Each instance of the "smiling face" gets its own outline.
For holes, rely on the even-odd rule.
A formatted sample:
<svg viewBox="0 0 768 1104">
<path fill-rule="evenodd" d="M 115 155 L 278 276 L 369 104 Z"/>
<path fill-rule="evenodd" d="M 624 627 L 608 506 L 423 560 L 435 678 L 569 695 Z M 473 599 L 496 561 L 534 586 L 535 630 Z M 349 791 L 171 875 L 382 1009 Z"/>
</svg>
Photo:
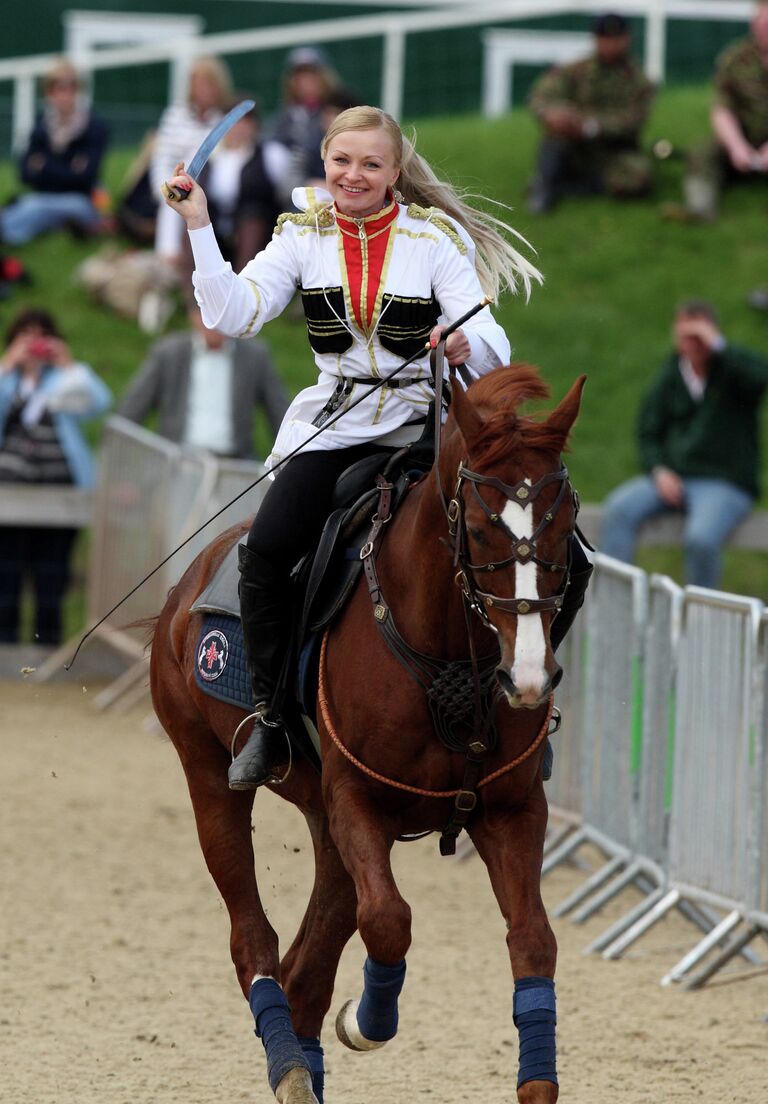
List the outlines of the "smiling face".
<svg viewBox="0 0 768 1104">
<path fill-rule="evenodd" d="M 342 131 L 333 137 L 329 143 L 325 156 L 326 185 L 340 212 L 351 217 L 360 218 L 376 213 L 384 206 L 388 189 L 393 187 L 399 174 L 393 143 L 384 128 Z"/>
</svg>

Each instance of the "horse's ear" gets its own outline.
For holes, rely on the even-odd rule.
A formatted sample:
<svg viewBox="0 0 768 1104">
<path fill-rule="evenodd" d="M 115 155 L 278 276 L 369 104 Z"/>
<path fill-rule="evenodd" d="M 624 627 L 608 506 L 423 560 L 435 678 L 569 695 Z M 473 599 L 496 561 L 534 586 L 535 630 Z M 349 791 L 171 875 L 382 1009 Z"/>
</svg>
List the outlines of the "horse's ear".
<svg viewBox="0 0 768 1104">
<path fill-rule="evenodd" d="M 587 378 L 586 375 L 581 375 L 576 380 L 566 395 L 548 417 L 546 424 L 557 435 L 561 437 L 561 450 L 565 447 L 571 430 L 579 412 L 582 391 Z"/>
<path fill-rule="evenodd" d="M 468 398 L 464 389 L 458 379 L 453 380 L 451 390 L 451 408 L 456 422 L 468 446 L 475 440 L 483 426 L 483 420 L 472 401 Z"/>
</svg>

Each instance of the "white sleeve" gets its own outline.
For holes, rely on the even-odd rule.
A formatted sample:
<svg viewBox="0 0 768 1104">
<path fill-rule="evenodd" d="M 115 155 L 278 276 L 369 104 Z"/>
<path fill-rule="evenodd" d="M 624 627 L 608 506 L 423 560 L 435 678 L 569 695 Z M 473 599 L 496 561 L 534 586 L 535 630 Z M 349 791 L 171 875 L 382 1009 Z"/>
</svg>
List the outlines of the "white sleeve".
<svg viewBox="0 0 768 1104">
<path fill-rule="evenodd" d="M 266 248 L 248 263 L 240 274 L 235 274 L 230 263 L 223 260 L 211 224 L 189 232 L 195 264 L 193 279 L 195 294 L 205 325 L 233 337 L 246 337 L 256 335 L 267 321 L 279 315 L 292 299 L 300 282 L 300 266 L 288 227 L 270 241 Z"/>
<path fill-rule="evenodd" d="M 450 324 L 485 297 L 472 261 L 475 248 L 461 227 L 454 223 L 466 247 L 466 253 L 461 252 L 450 238 L 441 234 L 433 277 L 433 289 L 443 312 L 444 320 Z M 467 365 L 475 377 L 483 375 L 495 368 L 509 363 L 511 356 L 510 344 L 503 330 L 494 319 L 489 308 L 485 307 L 475 315 L 462 327 L 470 343 L 471 351 Z"/>
</svg>

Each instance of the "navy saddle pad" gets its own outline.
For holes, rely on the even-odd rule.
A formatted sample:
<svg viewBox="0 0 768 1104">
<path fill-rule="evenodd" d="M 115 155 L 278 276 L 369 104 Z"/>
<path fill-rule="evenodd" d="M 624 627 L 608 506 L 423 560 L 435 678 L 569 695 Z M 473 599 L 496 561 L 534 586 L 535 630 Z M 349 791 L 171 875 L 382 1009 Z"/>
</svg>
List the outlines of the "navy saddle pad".
<svg viewBox="0 0 768 1104">
<path fill-rule="evenodd" d="M 206 694 L 218 700 L 251 711 L 255 704 L 246 662 L 242 626 L 239 618 L 217 612 L 204 614 L 196 648 L 195 675 L 196 684 Z M 321 633 L 311 633 L 303 643 L 298 663 L 298 698 L 313 712 Z"/>
</svg>

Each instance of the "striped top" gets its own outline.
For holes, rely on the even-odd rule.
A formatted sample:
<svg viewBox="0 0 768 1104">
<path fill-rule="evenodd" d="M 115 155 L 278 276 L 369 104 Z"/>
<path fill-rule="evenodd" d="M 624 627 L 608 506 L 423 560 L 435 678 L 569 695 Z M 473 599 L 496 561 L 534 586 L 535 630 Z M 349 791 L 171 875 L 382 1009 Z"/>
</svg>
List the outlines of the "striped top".
<svg viewBox="0 0 768 1104">
<path fill-rule="evenodd" d="M 71 484 L 73 480 L 65 454 L 59 441 L 51 415 L 47 411 L 33 424 L 25 425 L 21 417 L 26 403 L 19 394 L 12 402 L 5 428 L 5 433 L 0 452 L 0 483 L 26 483 Z"/>
</svg>

